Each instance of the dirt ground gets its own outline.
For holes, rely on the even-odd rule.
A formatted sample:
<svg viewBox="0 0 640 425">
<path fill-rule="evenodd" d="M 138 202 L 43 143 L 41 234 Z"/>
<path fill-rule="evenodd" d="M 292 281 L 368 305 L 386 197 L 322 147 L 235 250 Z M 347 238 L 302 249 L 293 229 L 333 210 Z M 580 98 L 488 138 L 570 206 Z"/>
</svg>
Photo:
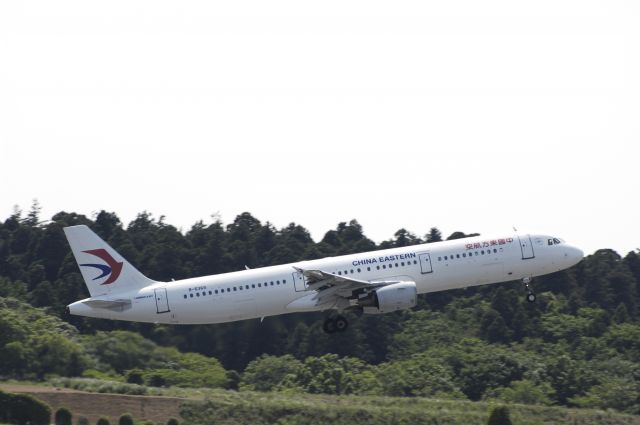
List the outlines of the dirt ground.
<svg viewBox="0 0 640 425">
<path fill-rule="evenodd" d="M 91 423 L 95 423 L 99 417 L 107 417 L 112 424 L 117 424 L 118 418 L 125 413 L 129 413 L 136 419 L 149 419 L 155 422 L 165 422 L 172 417 L 179 419 L 180 404 L 186 399 L 171 397 L 124 395 L 92 393 L 63 388 L 10 384 L 0 384 L 0 390 L 6 392 L 30 394 L 48 404 L 54 413 L 59 407 L 65 407 L 73 413 L 75 419 L 79 416 L 87 417 Z"/>
</svg>

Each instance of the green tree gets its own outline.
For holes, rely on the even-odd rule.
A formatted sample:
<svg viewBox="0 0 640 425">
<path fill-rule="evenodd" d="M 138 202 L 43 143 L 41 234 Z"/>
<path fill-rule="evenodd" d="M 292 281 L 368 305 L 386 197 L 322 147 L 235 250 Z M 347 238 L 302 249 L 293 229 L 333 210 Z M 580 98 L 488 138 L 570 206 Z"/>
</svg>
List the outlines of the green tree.
<svg viewBox="0 0 640 425">
<path fill-rule="evenodd" d="M 442 241 L 442 236 L 440 231 L 436 227 L 432 227 L 429 232 L 426 236 L 425 238 L 427 243 L 439 242 Z"/>
<path fill-rule="evenodd" d="M 96 423 L 96 425 L 110 425 L 110 424 L 109 420 L 105 417 L 100 417 Z"/>
<path fill-rule="evenodd" d="M 155 343 L 146 339 L 141 335 L 133 332 L 117 330 L 110 332 L 98 332 L 94 335 L 87 335 L 83 337 L 83 341 L 89 353 L 98 359 L 101 363 L 111 366 L 117 373 L 122 373 L 126 370 L 153 366 L 152 358 L 157 347 Z"/>
<path fill-rule="evenodd" d="M 263 355 L 249 363 L 243 372 L 240 385 L 240 389 L 244 390 L 269 391 L 282 388 L 285 382 L 289 383 L 296 382 L 303 369 L 303 363 L 299 361 L 290 355 L 280 356 L 275 356 Z"/>
<path fill-rule="evenodd" d="M 549 384 L 545 382 L 538 384 L 526 379 L 525 380 L 513 381 L 508 388 L 497 389 L 490 397 L 493 396 L 505 402 L 511 403 L 530 404 L 551 405 L 554 394 L 553 388 Z"/>
<path fill-rule="evenodd" d="M 573 397 L 570 401 L 575 404 L 581 407 L 607 409 L 614 409 L 635 415 L 640 414 L 640 384 L 634 380 L 618 378 L 612 378 L 590 388 L 586 395 Z"/>
<path fill-rule="evenodd" d="M 616 309 L 615 311 L 612 319 L 614 323 L 619 323 L 617 324 L 629 322 L 631 319 L 627 309 L 626 304 L 622 303 L 620 303 Z"/>
<path fill-rule="evenodd" d="M 481 335 L 490 342 L 496 342 L 505 343 L 510 341 L 511 335 L 512 333 L 506 324 L 504 319 L 498 312 L 493 309 L 488 309 L 482 317 L 481 322 Z"/>
<path fill-rule="evenodd" d="M 419 353 L 406 360 L 385 363 L 377 366 L 376 373 L 382 386 L 385 395 L 394 396 L 412 396 L 465 399 L 464 395 L 456 385 L 450 369 L 428 353 Z"/>
</svg>

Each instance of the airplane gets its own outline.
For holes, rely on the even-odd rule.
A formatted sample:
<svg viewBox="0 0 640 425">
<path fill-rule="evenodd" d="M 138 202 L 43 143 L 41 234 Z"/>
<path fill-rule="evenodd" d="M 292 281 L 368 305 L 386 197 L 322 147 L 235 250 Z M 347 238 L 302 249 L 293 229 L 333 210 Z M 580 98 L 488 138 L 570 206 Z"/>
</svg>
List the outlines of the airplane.
<svg viewBox="0 0 640 425">
<path fill-rule="evenodd" d="M 500 282 L 521 280 L 527 291 L 527 301 L 533 302 L 537 299 L 530 285 L 532 278 L 562 270 L 577 264 L 584 257 L 581 250 L 556 237 L 540 234 L 514 234 L 491 237 L 480 236 L 320 259 L 167 282 L 155 281 L 146 277 L 84 224 L 63 228 L 91 297 L 68 305 L 66 311 L 70 314 L 96 318 L 168 324 L 207 324 L 229 322 L 300 312 L 338 311 L 328 315 L 323 324 L 326 333 L 343 332 L 348 328 L 348 321 L 341 313 L 351 311 L 367 314 L 382 314 L 415 307 L 419 294 Z"/>
</svg>

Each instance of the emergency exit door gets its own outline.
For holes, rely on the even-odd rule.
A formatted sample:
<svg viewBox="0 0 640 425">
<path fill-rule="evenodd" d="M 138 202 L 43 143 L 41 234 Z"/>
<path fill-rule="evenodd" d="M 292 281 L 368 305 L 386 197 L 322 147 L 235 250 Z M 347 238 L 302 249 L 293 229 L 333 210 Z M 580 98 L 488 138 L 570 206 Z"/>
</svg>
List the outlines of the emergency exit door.
<svg viewBox="0 0 640 425">
<path fill-rule="evenodd" d="M 160 288 L 154 290 L 157 309 L 157 314 L 165 313 L 170 311 L 168 303 L 167 292 L 166 288 Z"/>
<path fill-rule="evenodd" d="M 518 237 L 520 244 L 522 255 L 522 260 L 534 258 L 535 257 L 533 247 L 531 240 L 530 235 L 525 235 L 527 236 L 518 236 Z"/>
<path fill-rule="evenodd" d="M 428 253 L 420 253 L 418 255 L 421 269 L 421 273 L 424 274 L 430 273 L 433 271 L 431 261 L 430 254 Z"/>
<path fill-rule="evenodd" d="M 294 283 L 294 288 L 296 292 L 301 292 L 306 290 L 307 288 L 307 284 L 304 275 L 301 273 L 296 271 L 292 274 Z"/>
</svg>

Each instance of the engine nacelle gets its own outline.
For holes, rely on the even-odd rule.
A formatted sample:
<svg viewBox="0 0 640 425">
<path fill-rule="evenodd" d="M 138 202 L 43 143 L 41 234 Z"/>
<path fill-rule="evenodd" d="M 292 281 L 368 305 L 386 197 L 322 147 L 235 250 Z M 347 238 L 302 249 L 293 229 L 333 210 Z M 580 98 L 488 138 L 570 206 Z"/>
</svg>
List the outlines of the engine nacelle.
<svg viewBox="0 0 640 425">
<path fill-rule="evenodd" d="M 417 303 L 417 290 L 415 282 L 401 282 L 383 287 L 371 293 L 366 297 L 360 300 L 358 304 L 363 307 L 363 312 L 367 314 L 381 314 L 414 307 Z"/>
</svg>

